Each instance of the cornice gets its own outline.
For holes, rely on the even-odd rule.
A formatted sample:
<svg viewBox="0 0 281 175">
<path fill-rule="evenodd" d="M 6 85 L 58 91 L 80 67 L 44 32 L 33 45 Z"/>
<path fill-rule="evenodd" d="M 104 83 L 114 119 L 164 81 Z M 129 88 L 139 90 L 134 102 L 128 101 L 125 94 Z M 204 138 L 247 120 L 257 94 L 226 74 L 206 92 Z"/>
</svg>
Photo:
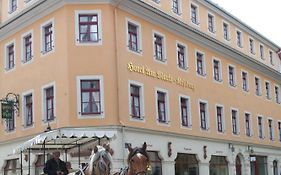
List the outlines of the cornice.
<svg viewBox="0 0 281 175">
<path fill-rule="evenodd" d="M 137 0 L 124 0 L 119 4 L 119 8 L 146 20 L 154 24 L 162 27 L 174 34 L 180 36 L 201 46 L 211 50 L 219 53 L 241 65 L 244 65 L 253 70 L 258 71 L 267 77 L 273 79 L 281 84 L 281 74 L 277 71 L 270 67 L 235 49 L 224 43 L 219 41 L 204 33 L 199 30 L 194 28 L 159 10 L 141 1 Z"/>
</svg>

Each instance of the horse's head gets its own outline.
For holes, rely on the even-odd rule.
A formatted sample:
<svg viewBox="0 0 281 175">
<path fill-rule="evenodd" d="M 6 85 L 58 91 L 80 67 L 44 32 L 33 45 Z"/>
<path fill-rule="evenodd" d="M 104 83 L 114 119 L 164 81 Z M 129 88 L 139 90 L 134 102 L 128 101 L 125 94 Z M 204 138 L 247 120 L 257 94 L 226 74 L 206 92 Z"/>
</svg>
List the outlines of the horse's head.
<svg viewBox="0 0 281 175">
<path fill-rule="evenodd" d="M 110 174 L 110 170 L 112 166 L 112 159 L 111 154 L 112 156 L 113 152 L 109 145 L 110 144 L 105 144 L 107 145 L 99 146 L 100 145 L 96 146 L 95 147 L 92 152 L 91 162 L 92 164 L 92 171 L 93 171 L 95 175 L 108 175 Z"/>
<path fill-rule="evenodd" d="M 143 146 L 140 148 L 137 147 L 133 149 L 129 144 L 128 148 L 129 152 L 128 159 L 129 170 L 129 174 L 134 175 L 146 175 L 147 169 L 149 163 L 149 159 L 148 155 L 146 151 L 146 146 L 147 148 L 146 142 L 144 142 Z"/>
</svg>

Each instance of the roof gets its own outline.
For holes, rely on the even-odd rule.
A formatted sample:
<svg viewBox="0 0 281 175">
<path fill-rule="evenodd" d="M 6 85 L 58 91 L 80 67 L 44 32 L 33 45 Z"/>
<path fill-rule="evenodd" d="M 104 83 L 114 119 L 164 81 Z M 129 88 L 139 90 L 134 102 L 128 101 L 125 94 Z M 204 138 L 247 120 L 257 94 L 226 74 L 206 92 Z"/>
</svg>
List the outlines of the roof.
<svg viewBox="0 0 281 175">
<path fill-rule="evenodd" d="M 62 150 L 70 149 L 92 142 L 102 139 L 106 139 L 110 140 L 115 138 L 117 134 L 117 131 L 103 130 L 99 130 L 91 128 L 59 128 L 61 129 L 57 129 L 42 133 L 25 142 L 14 149 L 13 152 L 14 154 L 18 154 L 29 149 L 33 150 L 48 149 L 64 149 Z"/>
</svg>

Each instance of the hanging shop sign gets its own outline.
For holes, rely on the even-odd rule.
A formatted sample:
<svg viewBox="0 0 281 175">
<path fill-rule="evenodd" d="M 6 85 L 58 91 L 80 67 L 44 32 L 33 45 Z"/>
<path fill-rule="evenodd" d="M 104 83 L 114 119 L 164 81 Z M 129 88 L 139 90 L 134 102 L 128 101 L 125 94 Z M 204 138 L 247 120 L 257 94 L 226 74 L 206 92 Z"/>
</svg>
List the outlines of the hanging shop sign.
<svg viewBox="0 0 281 175">
<path fill-rule="evenodd" d="M 192 90 L 195 90 L 195 85 L 191 83 L 187 80 L 183 78 L 179 77 L 175 77 L 171 75 L 171 74 L 156 70 L 153 70 L 147 66 L 142 66 L 136 65 L 131 62 L 130 61 L 127 65 L 127 67 L 130 72 L 134 72 L 147 76 L 158 79 L 164 81 L 172 83 L 176 83 L 175 84 L 185 88 L 188 88 Z"/>
</svg>

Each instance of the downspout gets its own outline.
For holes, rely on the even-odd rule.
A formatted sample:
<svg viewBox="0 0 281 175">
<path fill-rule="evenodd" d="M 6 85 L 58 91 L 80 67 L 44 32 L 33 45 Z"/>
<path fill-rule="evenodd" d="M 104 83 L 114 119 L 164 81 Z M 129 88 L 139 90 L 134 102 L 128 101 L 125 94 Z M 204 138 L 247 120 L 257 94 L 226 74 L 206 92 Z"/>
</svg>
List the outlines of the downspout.
<svg viewBox="0 0 281 175">
<path fill-rule="evenodd" d="M 121 121 L 120 106 L 121 106 L 119 102 L 122 100 L 120 100 L 119 91 L 119 66 L 118 62 L 119 58 L 118 51 L 118 42 L 117 38 L 118 34 L 117 30 L 118 26 L 117 27 L 118 23 L 117 10 L 119 6 L 123 0 L 118 0 L 114 7 L 114 23 L 115 37 L 114 35 L 115 43 L 115 52 L 116 66 L 116 72 L 117 90 L 117 101 L 118 99 L 117 108 L 117 112 L 118 116 L 117 119 L 119 123 L 122 128 L 121 130 L 122 136 L 122 140 L 121 145 L 123 157 L 123 168 L 126 164 L 125 151 L 124 147 L 125 145 L 125 126 L 123 122 Z"/>
</svg>

